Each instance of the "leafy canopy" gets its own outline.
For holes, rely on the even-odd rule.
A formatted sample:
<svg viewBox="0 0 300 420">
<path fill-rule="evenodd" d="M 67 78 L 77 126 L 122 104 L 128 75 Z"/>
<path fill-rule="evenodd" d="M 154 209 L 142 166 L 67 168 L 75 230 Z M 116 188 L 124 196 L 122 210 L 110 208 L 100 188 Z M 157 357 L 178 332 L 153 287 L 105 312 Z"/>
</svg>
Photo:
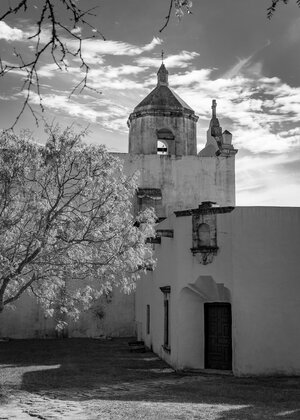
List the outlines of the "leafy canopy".
<svg viewBox="0 0 300 420">
<path fill-rule="evenodd" d="M 137 186 L 136 177 L 127 177 L 123 174 L 121 161 L 107 152 L 103 146 L 92 146 L 82 143 L 82 135 L 75 134 L 69 129 L 62 131 L 55 129 L 49 131 L 49 138 L 45 146 L 39 145 L 28 138 L 26 133 L 19 137 L 6 131 L 0 137 L 0 312 L 7 305 L 17 300 L 26 290 L 39 297 L 47 313 L 59 317 L 59 314 L 67 313 L 76 319 L 82 309 L 87 309 L 93 300 L 117 284 L 125 290 L 132 289 L 139 270 L 148 264 L 152 264 L 151 252 L 146 244 L 147 237 L 153 236 L 154 213 L 149 209 L 137 216 L 137 224 L 132 213 L 132 200 Z"/>
</svg>

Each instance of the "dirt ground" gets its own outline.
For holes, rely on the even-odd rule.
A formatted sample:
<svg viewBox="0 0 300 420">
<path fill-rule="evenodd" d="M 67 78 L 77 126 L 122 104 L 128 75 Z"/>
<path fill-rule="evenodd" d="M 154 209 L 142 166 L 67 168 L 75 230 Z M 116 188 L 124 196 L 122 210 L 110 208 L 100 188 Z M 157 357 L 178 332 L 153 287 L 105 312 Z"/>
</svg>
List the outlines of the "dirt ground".
<svg viewBox="0 0 300 420">
<path fill-rule="evenodd" d="M 162 419 L 171 420 L 176 419 L 235 420 L 268 419 L 277 420 L 300 419 L 300 378 L 236 378 L 231 376 L 179 373 L 175 372 L 151 352 L 141 353 L 130 352 L 126 339 L 115 339 L 110 341 L 87 339 L 63 339 L 61 340 L 13 340 L 0 343 L 0 419 L 71 419 L 90 420 L 99 419 L 108 420 Z"/>
</svg>

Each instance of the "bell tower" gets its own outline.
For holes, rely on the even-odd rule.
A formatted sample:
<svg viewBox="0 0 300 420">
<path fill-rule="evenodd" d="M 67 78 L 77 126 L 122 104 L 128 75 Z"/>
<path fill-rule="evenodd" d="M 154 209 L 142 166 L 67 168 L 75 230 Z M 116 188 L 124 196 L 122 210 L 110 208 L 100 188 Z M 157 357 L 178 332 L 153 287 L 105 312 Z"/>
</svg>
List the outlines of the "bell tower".
<svg viewBox="0 0 300 420">
<path fill-rule="evenodd" d="M 222 132 L 216 110 L 216 99 L 212 103 L 212 114 L 207 133 L 207 145 L 197 154 L 196 126 L 198 119 L 193 109 L 174 92 L 169 85 L 169 73 L 163 61 L 157 73 L 157 85 L 133 110 L 128 119 L 129 135 L 129 153 L 122 155 L 125 174 L 131 174 L 138 173 L 139 178 L 134 207 L 137 213 L 147 207 L 153 207 L 159 220 L 168 217 L 176 211 L 189 208 L 195 208 L 201 203 L 207 201 L 215 202 L 221 206 L 232 206 L 235 202 L 235 173 L 234 164 L 236 151 L 232 144 L 232 135 L 226 130 Z"/>
<path fill-rule="evenodd" d="M 128 120 L 129 134 L 129 153 L 134 154 L 153 155 L 160 154 L 172 156 L 176 156 L 197 155 L 196 126 L 198 118 L 195 114 L 194 110 L 187 105 L 169 86 L 168 79 L 168 71 L 163 62 L 157 73 L 157 86 L 135 107 Z"/>
</svg>

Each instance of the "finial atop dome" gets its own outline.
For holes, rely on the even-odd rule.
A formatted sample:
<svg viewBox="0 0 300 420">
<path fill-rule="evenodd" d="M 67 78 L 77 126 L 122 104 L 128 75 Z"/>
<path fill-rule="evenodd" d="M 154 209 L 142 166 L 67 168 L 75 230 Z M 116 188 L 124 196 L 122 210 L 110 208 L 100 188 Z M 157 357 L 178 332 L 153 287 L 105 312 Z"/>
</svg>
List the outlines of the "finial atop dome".
<svg viewBox="0 0 300 420">
<path fill-rule="evenodd" d="M 211 128 L 212 127 L 219 127 L 219 121 L 217 117 L 216 112 L 217 103 L 215 99 L 212 100 L 212 105 L 211 107 L 212 111 L 212 115 L 210 123 Z"/>
<path fill-rule="evenodd" d="M 211 108 L 212 110 L 212 115 L 210 123 L 211 135 L 214 137 L 221 137 L 222 135 L 222 127 L 220 127 L 219 121 L 217 117 L 216 112 L 217 103 L 215 99 L 213 99 Z"/>
<path fill-rule="evenodd" d="M 212 111 L 212 118 L 216 118 L 216 111 L 217 103 L 215 99 L 213 99 L 212 102 L 212 107 L 211 105 Z"/>
<path fill-rule="evenodd" d="M 162 53 L 162 63 L 157 73 L 158 85 L 163 85 L 168 86 L 168 72 L 163 62 L 163 50 Z"/>
</svg>

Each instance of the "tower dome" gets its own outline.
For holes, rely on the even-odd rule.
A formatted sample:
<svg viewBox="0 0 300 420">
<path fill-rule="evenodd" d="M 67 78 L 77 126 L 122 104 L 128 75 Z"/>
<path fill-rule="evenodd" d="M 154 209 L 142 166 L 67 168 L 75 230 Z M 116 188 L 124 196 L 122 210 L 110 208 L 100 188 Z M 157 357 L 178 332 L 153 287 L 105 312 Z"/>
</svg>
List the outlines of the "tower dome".
<svg viewBox="0 0 300 420">
<path fill-rule="evenodd" d="M 154 154 L 161 153 L 171 155 L 197 155 L 196 130 L 196 123 L 198 119 L 193 109 L 188 106 L 169 86 L 168 81 L 168 71 L 162 62 L 157 74 L 157 86 L 135 107 L 128 120 L 129 132 L 129 153 L 140 154 Z"/>
</svg>

